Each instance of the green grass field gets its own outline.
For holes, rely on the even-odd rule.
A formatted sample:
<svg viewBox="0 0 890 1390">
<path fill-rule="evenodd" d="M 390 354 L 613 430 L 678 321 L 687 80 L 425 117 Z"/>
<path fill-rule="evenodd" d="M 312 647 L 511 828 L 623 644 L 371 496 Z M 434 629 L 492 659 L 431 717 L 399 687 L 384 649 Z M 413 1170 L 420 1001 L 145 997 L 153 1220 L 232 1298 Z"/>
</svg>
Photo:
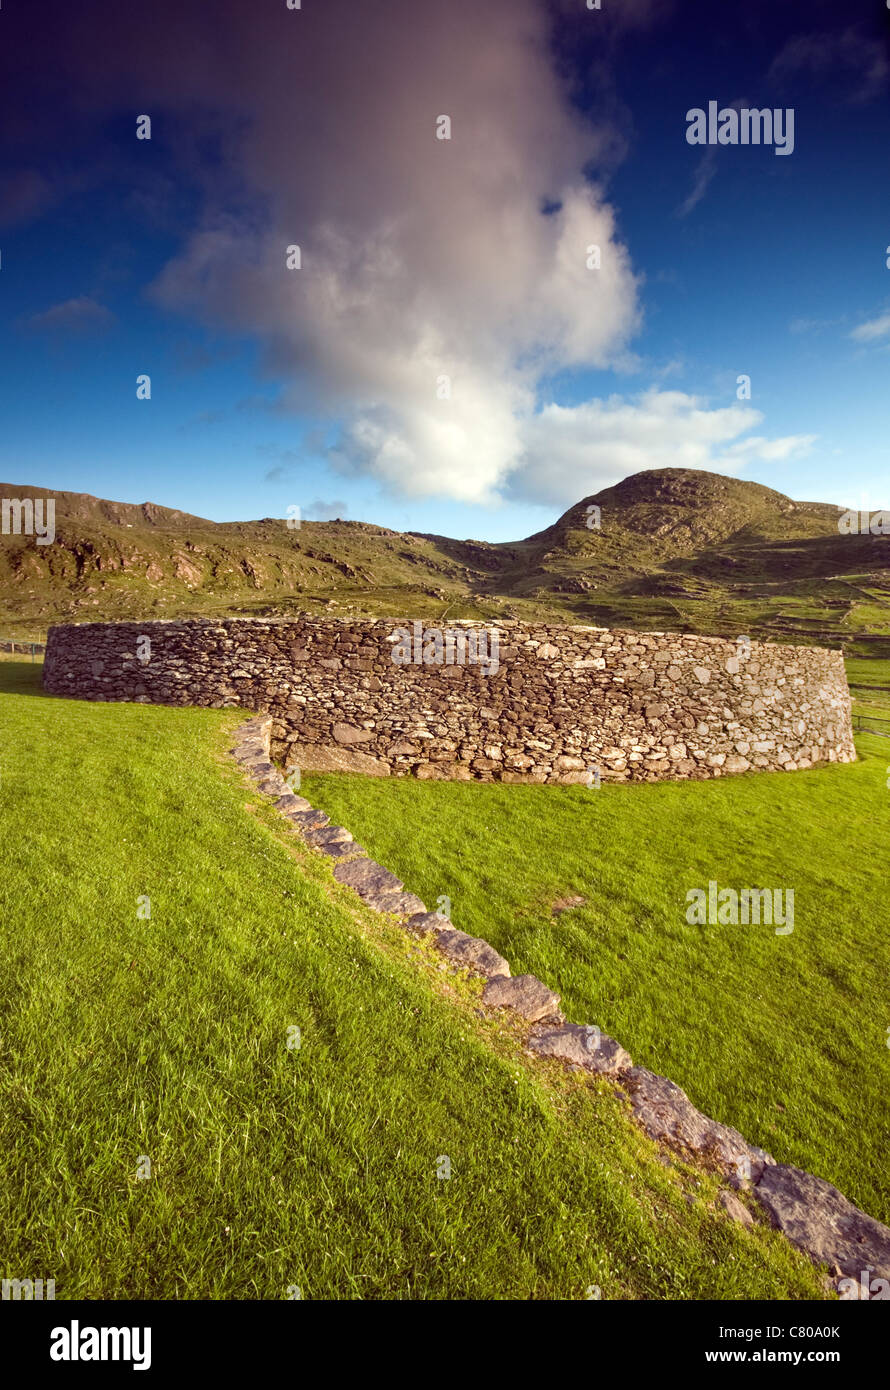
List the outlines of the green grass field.
<svg viewBox="0 0 890 1390">
<path fill-rule="evenodd" d="M 871 659 L 848 658 L 845 663 L 848 681 L 855 686 L 860 684 L 872 687 L 882 687 L 890 692 L 890 662 L 885 660 Z"/>
<path fill-rule="evenodd" d="M 860 660 L 848 658 L 846 662 L 847 676 L 850 683 L 854 715 L 872 716 L 879 721 L 890 721 L 890 660 Z M 872 725 L 872 731 L 876 728 L 882 733 L 890 735 L 890 722 L 886 722 L 884 728 L 880 723 Z M 888 762 L 890 762 L 890 750 L 888 750 Z"/>
<path fill-rule="evenodd" d="M 64 701 L 40 694 L 40 665 L 9 662 L 0 666 L 0 900 L 0 1273 L 6 1278 L 55 1278 L 57 1298 L 285 1298 L 295 1285 L 305 1298 L 585 1299 L 596 1285 L 604 1298 L 809 1298 L 824 1292 L 816 1271 L 765 1225 L 743 1231 L 715 1207 L 716 1179 L 680 1163 L 664 1164 L 605 1083 L 596 1086 L 526 1060 L 508 1023 L 478 1017 L 478 986 L 443 975 L 435 956 L 334 883 L 330 862 L 302 847 L 278 815 L 247 788 L 227 751 L 234 712 Z M 451 884 L 432 822 L 424 840 L 407 825 L 407 841 L 441 890 Z M 528 811 L 551 815 L 519 788 L 516 828 L 529 832 Z M 476 800 L 450 803 L 462 815 L 499 804 L 482 787 Z M 404 799 L 424 789 L 406 784 L 384 790 Z M 503 851 L 487 891 L 495 907 Z M 302 1030 L 299 1050 L 286 1045 L 293 1025 Z M 451 1179 L 437 1178 L 443 1155 L 451 1161 Z M 369 825 L 383 803 L 367 796 Z M 558 793 L 551 806 L 575 804 Z"/>
<path fill-rule="evenodd" d="M 886 853 L 890 835 L 890 741 L 864 735 L 857 764 L 795 773 L 759 773 L 713 781 L 591 788 L 306 776 L 303 790 L 431 905 L 446 894 L 455 926 L 485 938 L 508 958 L 515 973 L 533 972 L 560 992 L 570 1020 L 597 1024 L 624 1044 L 637 1062 L 676 1080 L 704 1112 L 733 1126 L 779 1159 L 824 1176 L 872 1215 L 890 1221 L 890 1188 L 886 1160 L 890 1115 L 890 951 L 886 923 Z M 778 937 L 771 926 L 688 926 L 686 892 L 713 881 L 722 887 L 795 890 L 794 933 Z M 552 902 L 575 894 L 585 905 L 554 916 Z"/>
</svg>

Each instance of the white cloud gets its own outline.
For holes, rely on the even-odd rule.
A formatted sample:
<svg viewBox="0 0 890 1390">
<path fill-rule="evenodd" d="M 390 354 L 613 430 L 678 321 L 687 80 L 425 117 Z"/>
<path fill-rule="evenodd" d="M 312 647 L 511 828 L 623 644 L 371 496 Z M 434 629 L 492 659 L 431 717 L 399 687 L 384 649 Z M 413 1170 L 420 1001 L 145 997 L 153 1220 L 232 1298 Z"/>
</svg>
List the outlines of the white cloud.
<svg viewBox="0 0 890 1390">
<path fill-rule="evenodd" d="M 88 296 L 80 296 L 57 304 L 27 319 L 25 325 L 28 329 L 62 335 L 76 335 L 105 330 L 115 322 L 115 315 L 104 306 Z"/>
<path fill-rule="evenodd" d="M 240 122 L 227 144 L 224 183 L 210 189 L 203 223 L 153 287 L 159 302 L 260 339 L 269 376 L 282 381 L 281 405 L 344 422 L 332 461 L 344 470 L 372 474 L 397 493 L 444 495 L 470 502 L 492 500 L 522 458 L 523 428 L 542 378 L 567 367 L 626 367 L 629 340 L 638 325 L 637 280 L 603 191 L 583 174 L 611 145 L 614 132 L 586 123 L 572 105 L 550 54 L 547 7 L 532 0 L 455 0 L 443 6 L 396 0 L 365 6 L 331 0 L 298 19 L 301 37 L 278 63 L 267 56 L 281 46 L 281 18 L 227 3 L 226 72 L 182 68 L 182 88 L 162 99 L 192 104 L 223 88 L 234 95 L 229 119 Z M 231 178 L 238 173 L 248 213 L 232 216 Z M 285 247 L 300 245 L 302 269 L 286 270 Z M 436 140 L 436 118 L 451 116 L 452 140 Z M 439 399 L 436 386 L 443 375 L 451 378 L 451 399 Z M 590 245 L 600 247 L 600 269 L 586 265 Z M 632 7 L 638 20 L 650 12 L 648 0 Z M 560 210 L 542 216 L 544 201 Z"/>
<path fill-rule="evenodd" d="M 698 398 L 679 392 L 650 390 L 631 399 L 615 396 L 569 408 L 551 404 L 526 422 L 526 449 L 522 463 L 510 480 L 510 494 L 541 503 L 567 506 L 637 471 L 669 467 L 680 467 L 734 473 L 753 462 L 774 462 L 800 456 L 807 452 L 817 436 L 801 435 L 770 439 L 762 435 L 740 438 L 763 421 L 762 413 L 741 404 L 708 409 Z"/>
<path fill-rule="evenodd" d="M 717 171 L 717 159 L 716 148 L 709 148 L 706 152 L 699 164 L 694 177 L 693 186 L 690 192 L 677 210 L 677 216 L 683 218 L 687 216 L 703 198 Z"/>
<path fill-rule="evenodd" d="M 851 339 L 861 342 L 869 342 L 883 337 L 890 333 L 890 312 L 872 320 L 864 322 L 853 329 L 849 335 Z"/>
<path fill-rule="evenodd" d="M 614 153 L 616 131 L 583 119 L 572 104 L 551 53 L 548 6 L 533 0 L 459 0 L 422 6 L 415 0 L 328 0 L 300 11 L 217 0 L 213 20 L 225 43 L 207 43 L 205 11 L 157 0 L 153 25 L 134 29 L 125 9 L 109 10 L 102 49 L 120 55 L 113 72 L 90 47 L 77 51 L 77 65 L 108 93 L 129 101 L 136 76 L 149 86 L 164 122 L 192 127 L 196 110 L 217 112 L 221 159 L 196 164 L 194 184 L 203 199 L 202 221 L 153 286 L 156 301 L 260 341 L 268 377 L 281 385 L 275 402 L 259 396 L 244 405 L 343 422 L 342 438 L 328 457 L 342 472 L 371 474 L 394 492 L 486 503 L 509 494 L 565 505 L 633 471 L 663 466 L 730 469 L 804 450 L 810 437 L 744 439 L 762 416 L 740 404 L 714 409 L 680 392 L 661 391 L 535 410 L 544 381 L 564 368 L 629 368 L 629 344 L 639 324 L 638 282 L 603 189 L 584 175 Z M 596 25 L 606 53 L 619 28 L 659 21 L 664 5 L 638 0 L 598 15 L 562 0 L 561 39 Z M 440 114 L 452 117 L 452 140 L 435 139 Z M 301 246 L 302 269 L 286 269 L 286 247 Z M 590 245 L 600 249 L 600 269 L 587 269 Z M 450 377 L 450 397 L 441 400 L 441 377 Z"/>
<path fill-rule="evenodd" d="M 843 322 L 842 318 L 823 319 L 804 317 L 797 317 L 788 324 L 789 331 L 796 334 L 803 334 L 818 333 L 828 328 L 835 327 Z"/>
<path fill-rule="evenodd" d="M 818 435 L 793 435 L 781 437 L 771 440 L 762 436 L 757 436 L 735 443 L 729 447 L 725 456 L 726 463 L 737 459 L 743 461 L 778 462 L 800 457 L 807 453 L 817 439 Z"/>
<path fill-rule="evenodd" d="M 346 518 L 348 514 L 348 503 L 339 499 L 328 500 L 318 499 L 304 508 L 303 515 L 307 520 L 328 521 Z"/>
<path fill-rule="evenodd" d="M 813 33 L 796 36 L 785 45 L 771 65 L 769 77 L 783 83 L 801 72 L 819 80 L 824 94 L 826 81 L 834 77 L 853 102 L 867 102 L 885 93 L 890 77 L 890 66 L 884 41 L 867 36 L 859 28 L 851 26 L 840 32 Z"/>
</svg>

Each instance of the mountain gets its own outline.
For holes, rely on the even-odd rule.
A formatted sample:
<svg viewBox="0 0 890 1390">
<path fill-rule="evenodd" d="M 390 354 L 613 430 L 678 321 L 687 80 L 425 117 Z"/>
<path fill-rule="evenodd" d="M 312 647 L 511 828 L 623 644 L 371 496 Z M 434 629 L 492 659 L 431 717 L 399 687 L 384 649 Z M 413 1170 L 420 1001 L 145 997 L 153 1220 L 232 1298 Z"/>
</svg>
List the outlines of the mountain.
<svg viewBox="0 0 890 1390">
<path fill-rule="evenodd" d="M 147 502 L 140 504 L 119 503 L 85 494 L 39 488 L 28 485 L 0 484 L 2 497 L 41 499 L 55 498 L 57 514 L 72 522 L 78 521 L 89 525 L 98 522 L 108 522 L 115 526 L 140 528 L 145 526 L 168 530 L 201 526 L 213 526 L 215 523 L 184 512 Z"/>
<path fill-rule="evenodd" d="M 429 621 L 474 617 L 494 620 L 512 615 L 538 620 L 688 631 L 846 645 L 863 654 L 890 655 L 890 537 L 839 533 L 840 507 L 816 502 L 797 502 L 763 485 L 695 470 L 663 469 L 638 473 L 573 505 L 550 527 L 521 541 L 498 544 L 395 531 L 361 522 L 304 522 L 294 530 L 283 520 L 217 523 L 148 502 L 138 505 L 14 484 L 0 484 L 0 497 L 56 499 L 55 543 L 38 547 L 31 536 L 0 537 L 0 636 L 41 637 L 51 622 L 255 613 L 281 617 L 300 610 L 360 616 L 417 616 Z"/>
</svg>

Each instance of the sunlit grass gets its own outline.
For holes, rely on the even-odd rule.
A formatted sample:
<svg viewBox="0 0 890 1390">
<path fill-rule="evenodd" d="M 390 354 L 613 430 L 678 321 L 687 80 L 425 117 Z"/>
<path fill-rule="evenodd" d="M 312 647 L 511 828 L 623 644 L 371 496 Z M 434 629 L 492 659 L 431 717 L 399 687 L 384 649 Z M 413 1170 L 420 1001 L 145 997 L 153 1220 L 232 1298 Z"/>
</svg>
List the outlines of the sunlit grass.
<svg viewBox="0 0 890 1390">
<path fill-rule="evenodd" d="M 808 1263 L 765 1226 L 745 1232 L 715 1209 L 715 1179 L 682 1167 L 664 1167 L 607 1086 L 593 1087 L 527 1061 L 504 1026 L 480 1021 L 473 986 L 448 987 L 433 957 L 334 883 L 329 860 L 300 848 L 279 817 L 248 789 L 225 752 L 240 716 L 230 712 L 64 701 L 39 694 L 39 666 L 3 664 L 0 678 L 0 838 L 4 851 L 0 899 L 0 1274 L 56 1279 L 56 1298 L 285 1298 L 297 1286 L 305 1298 L 584 1298 L 595 1284 L 607 1298 L 819 1297 L 821 1285 Z M 450 1158 L 452 1178 L 438 1178 L 442 1156 Z M 301 1030 L 299 1049 L 286 1046 L 293 1026 Z"/>
<path fill-rule="evenodd" d="M 863 736 L 859 763 L 788 774 L 764 772 L 706 782 L 559 787 L 312 776 L 305 779 L 305 793 L 342 823 L 428 903 L 447 894 L 456 926 L 489 940 L 519 971 L 531 971 L 559 991 L 571 1020 L 597 1024 L 625 1044 L 637 1061 L 675 1079 L 705 1112 L 732 1125 L 779 1158 L 827 1178 L 876 1217 L 890 1220 L 890 1190 L 886 1159 L 890 1109 L 887 895 L 887 847 L 890 842 L 889 742 Z M 689 926 L 685 894 L 712 881 L 721 887 L 794 890 L 794 933 L 778 937 L 771 926 Z M 585 905 L 554 916 L 552 902 L 575 894 Z"/>
</svg>

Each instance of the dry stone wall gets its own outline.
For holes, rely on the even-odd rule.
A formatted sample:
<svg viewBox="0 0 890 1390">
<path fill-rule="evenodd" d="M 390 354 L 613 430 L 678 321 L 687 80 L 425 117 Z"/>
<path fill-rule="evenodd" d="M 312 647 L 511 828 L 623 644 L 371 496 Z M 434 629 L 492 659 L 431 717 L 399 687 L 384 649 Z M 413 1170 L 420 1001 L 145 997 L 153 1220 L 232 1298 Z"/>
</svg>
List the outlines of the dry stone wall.
<svg viewBox="0 0 890 1390">
<path fill-rule="evenodd" d="M 497 626 L 452 623 L 453 642 L 433 643 L 410 622 L 333 620 L 307 617 L 286 621 L 247 619 L 72 624 L 50 628 L 44 673 L 46 691 L 80 698 L 219 707 L 237 706 L 272 714 L 272 751 L 305 769 L 332 769 L 444 779 L 555 782 L 658 779 L 712 777 L 759 768 L 794 770 L 823 762 L 854 759 L 850 702 L 841 652 L 686 635 L 505 622 Z M 461 646 L 480 638 L 490 660 L 475 663 Z"/>
<path fill-rule="evenodd" d="M 371 859 L 345 827 L 331 825 L 328 815 L 294 792 L 270 759 L 272 718 L 259 716 L 239 728 L 232 753 L 258 791 L 274 799 L 277 809 L 306 844 L 337 861 L 332 876 L 376 912 L 393 915 L 412 935 L 429 940 L 453 970 L 467 970 L 484 979 L 480 1012 L 507 1010 L 523 1031 L 529 1056 L 561 1062 L 573 1071 L 613 1081 L 643 1131 L 662 1148 L 705 1161 L 727 1181 L 718 1198 L 728 1217 L 747 1226 L 754 1222 L 750 1204 L 756 1200 L 773 1226 L 832 1276 L 840 1298 L 886 1299 L 890 1294 L 890 1229 L 860 1210 L 827 1181 L 791 1166 L 779 1164 L 769 1153 L 747 1141 L 738 1131 L 699 1112 L 676 1083 L 635 1064 L 626 1049 L 596 1026 L 570 1023 L 560 1008 L 560 997 L 546 983 L 531 975 L 513 976 L 509 962 L 484 941 L 457 929 L 441 911 L 433 912 L 389 870 Z M 736 1193 L 748 1197 L 747 1206 Z"/>
</svg>

